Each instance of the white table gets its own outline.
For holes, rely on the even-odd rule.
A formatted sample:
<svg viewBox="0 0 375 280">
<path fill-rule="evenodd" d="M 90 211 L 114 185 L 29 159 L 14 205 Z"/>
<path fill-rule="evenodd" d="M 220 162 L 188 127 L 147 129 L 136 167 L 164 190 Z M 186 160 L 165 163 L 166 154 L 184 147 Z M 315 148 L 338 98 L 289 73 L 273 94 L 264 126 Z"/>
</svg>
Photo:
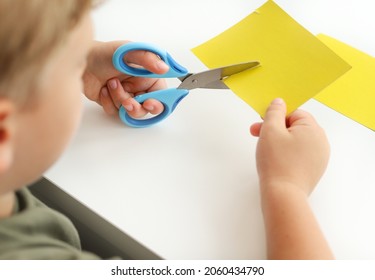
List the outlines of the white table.
<svg viewBox="0 0 375 280">
<path fill-rule="evenodd" d="M 46 178 L 83 205 L 72 212 L 68 202 L 59 204 L 83 223 L 111 239 L 111 231 L 107 231 L 102 223 L 88 219 L 81 213 L 93 211 L 120 230 L 110 242 L 120 247 L 126 243 L 120 234 L 132 238 L 163 259 L 265 259 L 265 242 L 255 162 L 256 139 L 250 136 L 248 129 L 251 123 L 259 120 L 258 115 L 246 104 L 230 91 L 194 90 L 179 106 L 171 117 L 157 126 L 145 129 L 135 129 L 124 126 L 119 120 L 106 116 L 100 107 L 86 100 L 82 127 L 62 158 L 45 174 Z M 375 132 L 368 129 L 311 99 L 302 108 L 313 113 L 328 134 L 332 150 L 328 170 L 311 198 L 311 204 L 337 258 L 342 259 L 375 259 Z M 97 40 L 127 39 L 152 42 L 166 49 L 183 65 L 193 72 L 205 69 L 202 63 L 190 52 L 191 48 L 220 33 L 247 15 L 264 2 L 259 0 L 204 0 L 200 1 L 148 0 L 128 1 L 112 0 L 105 3 L 94 12 Z M 325 33 L 349 44 L 375 56 L 375 25 L 373 0 L 305 0 L 301 1 L 277 0 L 278 4 L 314 34 Z M 130 256 L 136 258 L 151 258 L 123 246 Z M 59 195 L 51 195 L 49 199 L 59 203 Z M 178 81 L 168 81 L 171 87 Z"/>
</svg>

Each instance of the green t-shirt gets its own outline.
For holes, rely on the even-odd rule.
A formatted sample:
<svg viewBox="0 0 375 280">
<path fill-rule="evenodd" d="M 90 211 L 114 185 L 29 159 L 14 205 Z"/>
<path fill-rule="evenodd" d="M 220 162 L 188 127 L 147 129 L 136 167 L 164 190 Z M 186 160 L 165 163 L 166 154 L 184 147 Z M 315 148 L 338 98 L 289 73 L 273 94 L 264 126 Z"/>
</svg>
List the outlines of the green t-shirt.
<svg viewBox="0 0 375 280">
<path fill-rule="evenodd" d="M 8 218 L 0 220 L 0 259 L 21 259 L 25 260 L 34 259 L 99 259 L 99 257 L 91 253 L 87 252 L 81 250 L 80 240 L 77 230 L 69 219 L 60 213 L 48 207 L 36 198 L 25 188 L 16 193 L 16 202 L 14 212 L 12 216 Z"/>
</svg>

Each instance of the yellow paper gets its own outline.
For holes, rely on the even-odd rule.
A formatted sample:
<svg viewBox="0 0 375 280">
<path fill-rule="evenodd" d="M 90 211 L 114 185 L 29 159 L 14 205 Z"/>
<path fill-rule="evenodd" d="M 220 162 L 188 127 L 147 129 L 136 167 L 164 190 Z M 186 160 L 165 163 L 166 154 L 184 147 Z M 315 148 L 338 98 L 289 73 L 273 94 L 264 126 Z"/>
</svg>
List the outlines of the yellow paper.
<svg viewBox="0 0 375 280">
<path fill-rule="evenodd" d="M 300 25 L 272 1 L 268 1 L 260 8 L 232 27 L 216 37 L 192 50 L 195 55 L 209 68 L 213 68 L 237 63 L 255 60 L 260 61 L 261 66 L 227 78 L 225 82 L 229 88 L 257 111 L 262 117 L 271 101 L 277 97 L 281 97 L 286 101 L 289 113 L 293 111 L 306 101 L 314 96 L 350 69 L 350 66 L 314 36 Z"/>
<path fill-rule="evenodd" d="M 317 37 L 329 47 L 349 63 L 351 63 L 352 69 L 316 96 L 315 99 L 348 117 L 375 131 L 375 58 L 370 56 L 334 39 L 321 34 Z"/>
</svg>

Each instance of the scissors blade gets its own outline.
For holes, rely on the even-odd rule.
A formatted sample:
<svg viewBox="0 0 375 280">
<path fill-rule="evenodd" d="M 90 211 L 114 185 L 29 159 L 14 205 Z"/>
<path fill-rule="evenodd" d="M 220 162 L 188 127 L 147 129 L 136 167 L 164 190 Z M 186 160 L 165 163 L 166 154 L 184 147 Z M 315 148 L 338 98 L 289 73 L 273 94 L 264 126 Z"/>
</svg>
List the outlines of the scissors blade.
<svg viewBox="0 0 375 280">
<path fill-rule="evenodd" d="M 229 88 L 224 84 L 223 80 L 228 77 L 232 75 L 237 74 L 246 70 L 256 67 L 261 64 L 257 60 L 249 62 L 231 65 L 209 70 L 202 72 L 194 74 L 189 74 L 184 77 L 179 78 L 182 82 L 178 88 L 192 90 L 190 89 L 200 88 L 223 89 Z"/>
<path fill-rule="evenodd" d="M 221 80 L 217 80 L 210 83 L 200 87 L 200 88 L 213 89 L 229 89 L 229 87 Z M 194 74 L 190 73 L 187 75 L 182 77 L 178 77 L 178 79 L 182 82 L 188 77 Z M 181 88 L 181 84 L 180 87 L 178 88 Z"/>
</svg>

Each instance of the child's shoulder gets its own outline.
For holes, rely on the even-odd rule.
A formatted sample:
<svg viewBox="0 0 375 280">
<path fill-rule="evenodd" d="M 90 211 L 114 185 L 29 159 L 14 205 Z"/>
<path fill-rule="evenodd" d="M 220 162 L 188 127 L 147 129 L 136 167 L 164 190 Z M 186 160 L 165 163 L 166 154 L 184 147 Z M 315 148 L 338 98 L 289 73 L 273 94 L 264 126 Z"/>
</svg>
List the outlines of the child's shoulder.
<svg viewBox="0 0 375 280">
<path fill-rule="evenodd" d="M 16 193 L 16 206 L 13 215 L 7 219 L 0 220 L 0 259 L 94 259 L 98 257 L 88 253 L 83 253 L 81 250 L 79 237 L 77 231 L 72 223 L 68 218 L 47 206 L 34 197 L 27 188 L 23 188 Z"/>
</svg>

